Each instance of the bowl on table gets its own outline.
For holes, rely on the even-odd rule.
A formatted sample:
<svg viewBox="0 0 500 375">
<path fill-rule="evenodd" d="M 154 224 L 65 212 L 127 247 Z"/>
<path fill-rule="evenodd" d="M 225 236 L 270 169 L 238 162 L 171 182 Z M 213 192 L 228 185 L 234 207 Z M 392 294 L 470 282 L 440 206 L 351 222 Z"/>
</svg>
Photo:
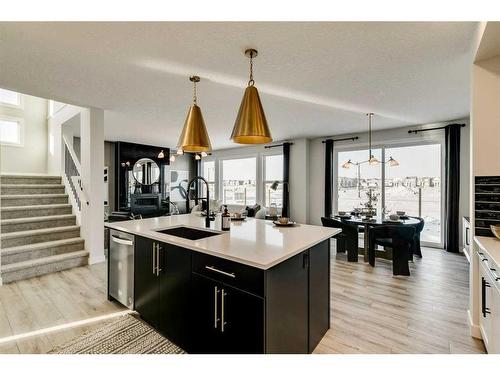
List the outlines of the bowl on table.
<svg viewBox="0 0 500 375">
<path fill-rule="evenodd" d="M 490 228 L 493 233 L 497 239 L 500 239 L 500 224 L 496 224 L 494 225 L 490 225 Z"/>
<path fill-rule="evenodd" d="M 400 216 L 401 217 L 402 217 L 406 216 L 406 212 L 404 211 L 396 211 L 396 214 Z"/>
</svg>

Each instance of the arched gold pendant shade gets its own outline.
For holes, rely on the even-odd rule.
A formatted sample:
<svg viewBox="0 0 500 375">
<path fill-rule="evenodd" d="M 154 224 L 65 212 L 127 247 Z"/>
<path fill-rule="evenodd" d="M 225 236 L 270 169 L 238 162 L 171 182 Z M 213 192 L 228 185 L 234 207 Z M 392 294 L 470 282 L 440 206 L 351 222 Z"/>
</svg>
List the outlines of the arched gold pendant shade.
<svg viewBox="0 0 500 375">
<path fill-rule="evenodd" d="M 258 92 L 257 88 L 250 84 L 246 89 L 243 97 L 235 123 L 232 133 L 231 138 L 235 143 L 246 144 L 262 144 L 272 142 L 272 138 Z"/>
<path fill-rule="evenodd" d="M 200 108 L 196 104 L 192 104 L 188 112 L 182 132 L 180 136 L 177 148 L 182 150 L 185 152 L 194 152 L 211 151 L 211 145 L 208 134 Z"/>
</svg>

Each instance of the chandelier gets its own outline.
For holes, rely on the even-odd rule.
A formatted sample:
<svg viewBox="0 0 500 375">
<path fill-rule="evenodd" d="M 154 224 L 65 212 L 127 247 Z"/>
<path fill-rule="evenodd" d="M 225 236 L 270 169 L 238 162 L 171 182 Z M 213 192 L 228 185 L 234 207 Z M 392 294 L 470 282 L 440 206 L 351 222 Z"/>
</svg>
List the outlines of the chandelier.
<svg viewBox="0 0 500 375">
<path fill-rule="evenodd" d="M 380 163 L 386 164 L 387 163 L 391 166 L 398 166 L 400 163 L 391 156 L 388 160 L 383 161 L 379 161 L 372 153 L 372 119 L 375 113 L 367 113 L 369 129 L 368 133 L 369 141 L 369 156 L 367 160 L 356 162 L 352 162 L 350 159 L 342 165 L 342 168 L 348 169 L 352 166 L 359 166 L 366 163 L 369 163 L 369 165 L 377 165 Z"/>
</svg>

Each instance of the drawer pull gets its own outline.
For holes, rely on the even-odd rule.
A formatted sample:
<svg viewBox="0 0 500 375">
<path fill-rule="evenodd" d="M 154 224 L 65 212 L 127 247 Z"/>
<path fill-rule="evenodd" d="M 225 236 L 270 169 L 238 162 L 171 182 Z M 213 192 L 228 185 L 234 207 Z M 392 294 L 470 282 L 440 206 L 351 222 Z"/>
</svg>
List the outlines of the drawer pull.
<svg viewBox="0 0 500 375">
<path fill-rule="evenodd" d="M 205 266 L 206 269 L 211 271 L 219 273 L 232 278 L 234 278 L 237 276 L 233 273 L 229 273 L 218 269 L 213 266 Z"/>
</svg>

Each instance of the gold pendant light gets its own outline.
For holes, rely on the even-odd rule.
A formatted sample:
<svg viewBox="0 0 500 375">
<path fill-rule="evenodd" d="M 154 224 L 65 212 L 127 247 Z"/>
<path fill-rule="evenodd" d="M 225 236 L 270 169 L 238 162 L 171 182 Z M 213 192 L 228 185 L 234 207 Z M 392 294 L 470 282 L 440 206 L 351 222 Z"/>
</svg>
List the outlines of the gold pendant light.
<svg viewBox="0 0 500 375">
<path fill-rule="evenodd" d="M 192 76 L 188 79 L 193 83 L 193 103 L 188 112 L 182 132 L 180 136 L 177 148 L 178 148 L 178 155 L 180 150 L 183 152 L 194 152 L 211 151 L 211 145 L 206 127 L 203 118 L 200 107 L 198 107 L 197 102 L 196 83 L 200 81 L 200 77 L 196 76 Z"/>
<path fill-rule="evenodd" d="M 231 138 L 235 143 L 246 144 L 263 144 L 272 142 L 272 137 L 267 122 L 257 89 L 254 85 L 253 74 L 253 59 L 257 56 L 258 52 L 254 49 L 247 49 L 244 54 L 250 58 L 250 78 L 241 103 L 232 133 Z"/>
</svg>

